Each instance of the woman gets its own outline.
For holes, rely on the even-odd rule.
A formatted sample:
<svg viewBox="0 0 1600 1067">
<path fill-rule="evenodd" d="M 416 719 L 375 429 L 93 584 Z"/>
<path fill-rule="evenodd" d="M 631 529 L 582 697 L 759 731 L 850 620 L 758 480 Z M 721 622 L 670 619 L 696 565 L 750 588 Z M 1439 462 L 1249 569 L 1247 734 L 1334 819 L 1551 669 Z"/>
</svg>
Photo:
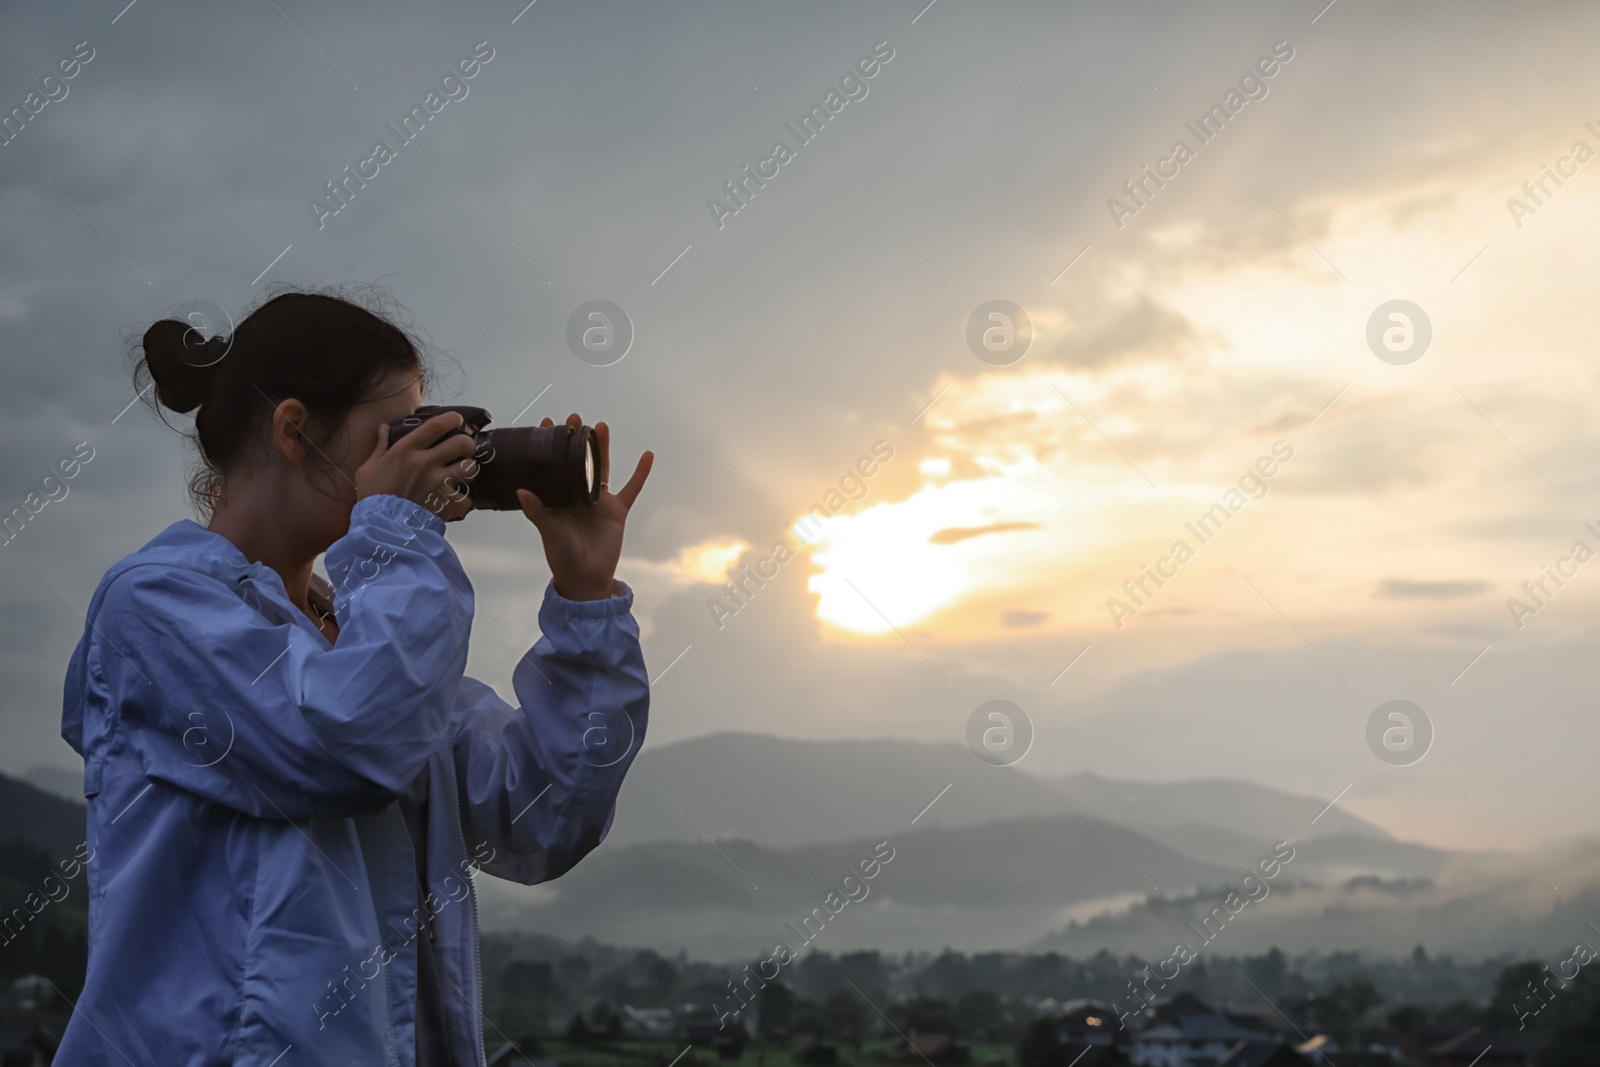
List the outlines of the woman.
<svg viewBox="0 0 1600 1067">
<path fill-rule="evenodd" d="M 539 533 L 553 575 L 539 614 L 542 637 L 512 673 L 519 709 L 464 673 L 474 606 L 472 587 L 442 532 L 471 507 L 459 485 L 474 469 L 457 414 L 440 415 L 390 446 L 385 426 L 420 406 L 424 376 L 417 345 L 396 324 L 338 296 L 289 292 L 268 301 L 240 323 L 231 340 L 203 344 L 185 323 L 164 319 L 145 332 L 138 374 L 153 380 L 158 404 L 179 414 L 198 409 L 194 431 L 202 466 L 194 486 L 209 523 L 178 522 L 105 574 L 67 676 L 62 734 L 86 760 L 91 945 L 86 982 L 56 1061 L 76 1065 L 482 1065 L 474 871 L 531 884 L 561 875 L 594 848 L 608 831 L 618 789 L 645 730 L 649 690 L 628 588 L 614 578 L 626 517 L 653 463 L 646 451 L 627 485 L 592 505 L 551 511 L 525 490 L 520 503 Z M 337 589 L 312 572 L 321 552 Z M 596 425 L 605 480 L 608 428 Z"/>
</svg>

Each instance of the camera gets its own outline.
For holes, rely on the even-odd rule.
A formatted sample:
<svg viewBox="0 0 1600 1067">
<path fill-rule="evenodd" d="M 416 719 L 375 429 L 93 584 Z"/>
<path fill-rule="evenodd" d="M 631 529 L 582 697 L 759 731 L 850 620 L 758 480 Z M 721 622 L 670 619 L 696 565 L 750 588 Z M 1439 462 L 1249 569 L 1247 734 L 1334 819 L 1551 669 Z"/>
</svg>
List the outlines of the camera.
<svg viewBox="0 0 1600 1067">
<path fill-rule="evenodd" d="M 535 493 L 546 507 L 554 508 L 597 501 L 600 491 L 599 443 L 591 427 L 560 424 L 544 427 L 484 428 L 492 421 L 488 410 L 475 406 L 422 406 L 413 413 L 388 425 L 391 445 L 435 416 L 454 411 L 463 417 L 463 425 L 449 435 L 464 434 L 472 437 L 477 447 L 472 458 L 478 467 L 474 478 L 461 486 L 476 508 L 492 510 L 520 510 L 517 490 L 526 489 Z M 452 481 L 449 492 L 456 493 L 456 483 Z"/>
</svg>

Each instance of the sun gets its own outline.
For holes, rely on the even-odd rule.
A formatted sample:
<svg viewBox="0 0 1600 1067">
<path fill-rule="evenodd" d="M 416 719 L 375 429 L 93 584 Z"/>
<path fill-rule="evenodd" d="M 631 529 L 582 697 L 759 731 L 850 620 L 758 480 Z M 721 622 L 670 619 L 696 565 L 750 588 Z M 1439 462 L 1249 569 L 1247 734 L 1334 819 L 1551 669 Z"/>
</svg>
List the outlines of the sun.
<svg viewBox="0 0 1600 1067">
<path fill-rule="evenodd" d="M 1043 521 L 1053 502 L 1047 496 L 1004 476 L 925 485 L 905 500 L 876 504 L 855 514 L 835 516 L 819 531 L 811 556 L 816 569 L 807 586 L 818 598 L 816 614 L 824 624 L 855 635 L 876 636 L 920 624 L 970 597 L 1009 583 L 1018 552 L 1047 540 Z"/>
</svg>

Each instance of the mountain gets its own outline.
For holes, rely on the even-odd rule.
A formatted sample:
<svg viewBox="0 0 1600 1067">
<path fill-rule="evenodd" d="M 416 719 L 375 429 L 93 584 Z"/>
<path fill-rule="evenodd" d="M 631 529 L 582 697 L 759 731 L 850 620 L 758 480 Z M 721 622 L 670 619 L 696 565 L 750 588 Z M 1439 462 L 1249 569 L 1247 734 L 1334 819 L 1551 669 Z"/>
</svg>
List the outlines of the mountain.
<svg viewBox="0 0 1600 1067">
<path fill-rule="evenodd" d="M 1195 824 L 1221 828 L 1255 839 L 1275 841 L 1347 833 L 1389 841 L 1390 834 L 1335 807 L 1329 809 L 1327 799 L 1297 795 L 1250 782 L 1214 779 L 1192 780 L 1174 783 L 1139 783 L 1114 780 L 1085 772 L 1060 780 L 1059 789 L 1088 814 L 1131 827 L 1166 828 Z"/>
<path fill-rule="evenodd" d="M 24 841 L 44 849 L 55 860 L 73 856 L 86 838 L 86 808 L 83 803 L 70 801 L 42 790 L 27 782 L 0 774 L 0 841 Z"/>
<path fill-rule="evenodd" d="M 776 848 L 740 839 L 706 842 L 659 841 L 619 847 L 608 842 L 562 879 L 530 889 L 486 878 L 478 881 L 485 926 L 687 951 L 711 958 L 732 958 L 771 948 L 780 938 L 797 936 L 784 925 L 803 921 L 863 861 L 893 850 L 860 902 L 847 905 L 816 940 L 816 947 L 837 951 L 866 946 L 894 949 L 992 949 L 1025 946 L 1078 913 L 1129 905 L 1156 891 L 1176 893 L 1236 882 L 1243 872 L 1191 859 L 1136 832 L 1073 814 L 996 821 L 964 826 L 911 826 L 907 815 L 897 831 L 833 842 Z"/>
<path fill-rule="evenodd" d="M 1134 783 L 1083 773 L 1052 782 L 1017 770 L 985 765 L 961 745 L 889 740 L 819 742 L 740 733 L 722 733 L 644 750 L 625 782 L 609 844 L 624 845 L 655 841 L 741 838 L 775 848 L 844 840 L 903 827 L 937 796 L 918 826 L 970 826 L 997 820 L 1081 814 L 1137 830 L 1203 863 L 1247 864 L 1274 841 L 1336 833 L 1388 841 L 1384 831 L 1336 808 L 1309 824 L 1327 802 L 1245 782 L 1212 780 L 1176 783 Z M 81 771 L 35 766 L 22 780 L 0 778 L 18 787 L 27 784 L 70 804 L 82 826 Z"/>
<path fill-rule="evenodd" d="M 1144 832 L 1187 852 L 1173 836 L 1187 824 L 1201 825 L 1250 844 L 1245 853 L 1259 855 L 1259 843 L 1342 832 L 1387 841 L 1387 833 L 1335 807 L 1311 825 L 1327 799 L 1301 796 L 1247 782 L 1213 780 L 1175 783 L 1127 783 L 1084 773 L 1052 782 L 1014 768 L 993 767 L 978 760 L 962 745 L 889 740 L 819 742 L 740 733 L 721 733 L 643 750 L 625 783 L 610 841 L 615 844 L 736 837 L 778 847 L 842 840 L 901 828 L 936 796 L 941 796 L 918 826 L 969 826 L 995 820 L 1082 814 Z"/>
<path fill-rule="evenodd" d="M 81 767 L 73 769 L 36 765 L 28 770 L 23 776 L 23 780 L 49 794 L 81 804 L 83 800 L 84 773 Z"/>
</svg>

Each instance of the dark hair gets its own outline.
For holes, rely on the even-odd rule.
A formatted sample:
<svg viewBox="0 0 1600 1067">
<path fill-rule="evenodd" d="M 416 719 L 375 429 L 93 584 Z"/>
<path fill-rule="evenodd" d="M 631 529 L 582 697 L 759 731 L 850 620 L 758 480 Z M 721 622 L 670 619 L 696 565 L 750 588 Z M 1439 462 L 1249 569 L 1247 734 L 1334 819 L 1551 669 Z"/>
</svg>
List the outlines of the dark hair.
<svg viewBox="0 0 1600 1067">
<path fill-rule="evenodd" d="M 190 436 L 200 460 L 190 478 L 189 491 L 198 509 L 208 514 L 219 500 L 223 474 L 264 436 L 274 405 L 289 398 L 301 400 L 309 412 L 307 437 L 318 450 L 332 438 L 355 406 L 371 398 L 375 387 L 396 373 L 423 372 L 422 343 L 387 290 L 370 287 L 332 291 L 278 291 L 239 322 L 230 338 L 205 338 L 191 323 L 168 317 L 151 324 L 136 347 L 135 386 L 141 394 L 154 383 L 153 404 L 165 422 L 169 411 L 182 414 L 198 409 Z M 326 458 L 314 461 L 326 469 Z"/>
</svg>

